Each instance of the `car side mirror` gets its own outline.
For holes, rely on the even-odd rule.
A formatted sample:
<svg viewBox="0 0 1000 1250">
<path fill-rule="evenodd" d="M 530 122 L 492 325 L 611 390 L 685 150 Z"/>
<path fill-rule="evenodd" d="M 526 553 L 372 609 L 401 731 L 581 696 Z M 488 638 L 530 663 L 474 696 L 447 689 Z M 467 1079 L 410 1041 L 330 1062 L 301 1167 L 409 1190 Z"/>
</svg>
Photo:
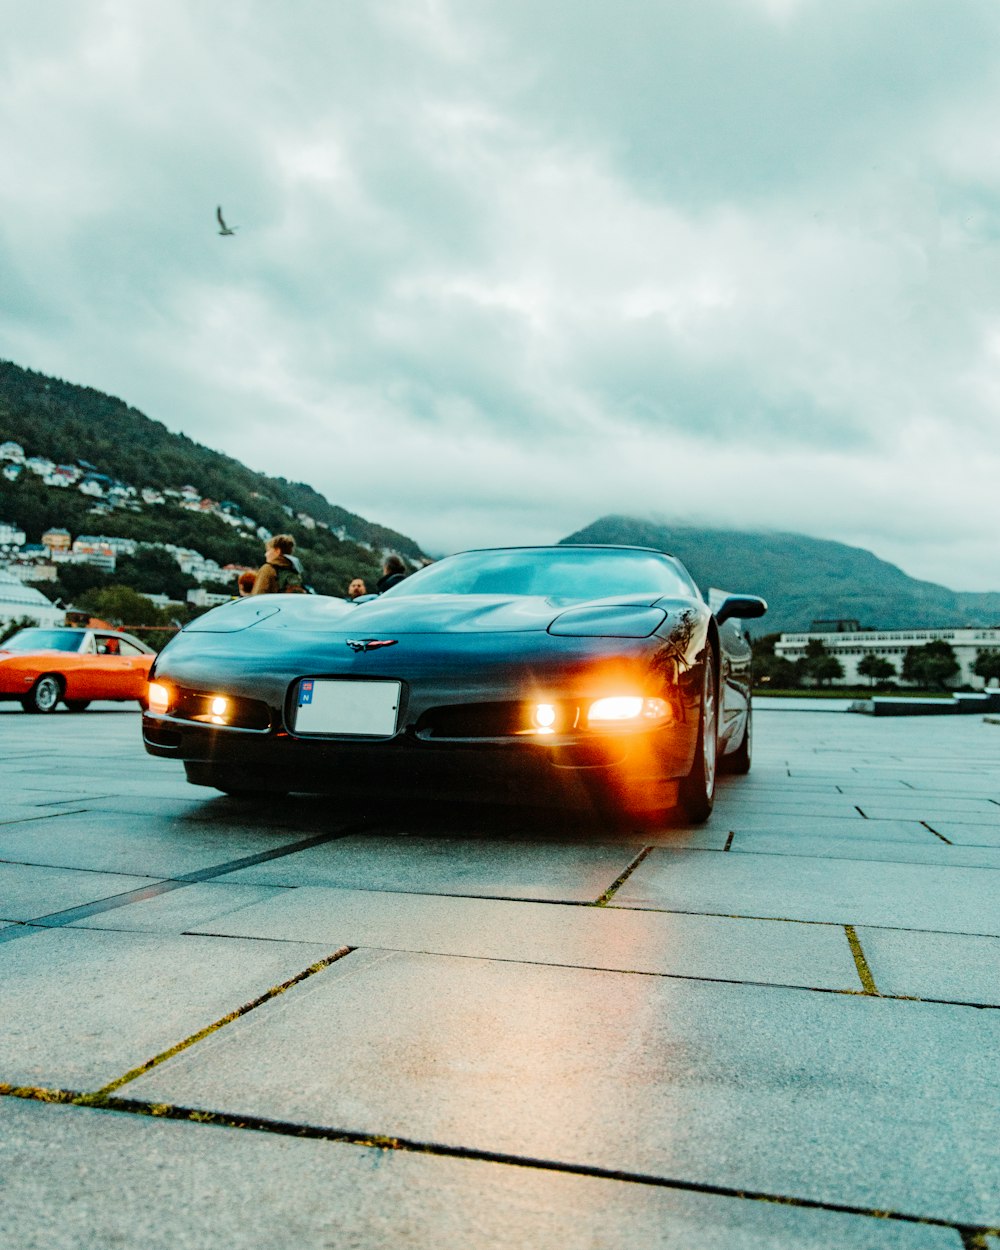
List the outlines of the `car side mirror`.
<svg viewBox="0 0 1000 1250">
<path fill-rule="evenodd" d="M 725 598 L 715 613 L 717 623 L 721 625 L 730 619 L 750 619 L 762 617 L 767 611 L 766 601 L 761 598 L 754 596 L 730 595 Z"/>
</svg>

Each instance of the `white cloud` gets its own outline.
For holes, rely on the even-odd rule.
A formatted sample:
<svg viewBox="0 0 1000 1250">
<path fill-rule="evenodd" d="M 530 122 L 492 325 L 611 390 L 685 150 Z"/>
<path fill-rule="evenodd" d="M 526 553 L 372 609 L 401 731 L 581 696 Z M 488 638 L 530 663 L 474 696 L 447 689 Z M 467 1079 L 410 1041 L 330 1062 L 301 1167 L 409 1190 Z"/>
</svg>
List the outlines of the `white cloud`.
<svg viewBox="0 0 1000 1250">
<path fill-rule="evenodd" d="M 979 4 L 905 3 L 825 5 L 784 0 L 680 6 L 635 0 L 579 6 L 566 0 L 491 5 L 387 0 L 368 6 L 248 3 L 233 11 L 177 4 L 45 0 L 19 12 L 0 55 L 0 271 L 0 356 L 119 394 L 152 416 L 263 470 L 308 480 L 335 501 L 444 551 L 471 542 L 552 540 L 612 510 L 802 531 L 866 545 L 915 574 L 962 588 L 1000 588 L 1000 557 L 982 537 L 1000 526 L 1000 315 L 996 307 L 1000 198 L 995 160 L 999 30 Z M 239 233 L 220 240 L 212 218 L 219 202 Z"/>
</svg>

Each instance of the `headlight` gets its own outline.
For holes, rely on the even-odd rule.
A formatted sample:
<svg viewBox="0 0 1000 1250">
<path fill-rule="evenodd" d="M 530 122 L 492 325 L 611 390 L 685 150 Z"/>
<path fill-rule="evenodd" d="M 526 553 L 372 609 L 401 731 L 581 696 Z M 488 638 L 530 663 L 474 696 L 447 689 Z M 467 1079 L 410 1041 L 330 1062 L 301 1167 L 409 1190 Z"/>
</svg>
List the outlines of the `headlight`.
<svg viewBox="0 0 1000 1250">
<path fill-rule="evenodd" d="M 589 727 L 603 727 L 663 724 L 671 719 L 670 705 L 661 698 L 645 698 L 637 695 L 603 697 L 591 703 L 586 717 Z"/>
<path fill-rule="evenodd" d="M 270 725 L 270 712 L 266 703 L 258 700 L 200 692 L 159 682 L 150 682 L 147 694 L 148 709 L 154 715 L 170 715 L 173 719 L 194 721 L 207 725 L 240 729 L 267 730 Z"/>
<path fill-rule="evenodd" d="M 171 692 L 167 686 L 157 682 L 151 682 L 148 687 L 147 696 L 148 709 L 155 714 L 165 714 L 170 706 Z"/>
</svg>

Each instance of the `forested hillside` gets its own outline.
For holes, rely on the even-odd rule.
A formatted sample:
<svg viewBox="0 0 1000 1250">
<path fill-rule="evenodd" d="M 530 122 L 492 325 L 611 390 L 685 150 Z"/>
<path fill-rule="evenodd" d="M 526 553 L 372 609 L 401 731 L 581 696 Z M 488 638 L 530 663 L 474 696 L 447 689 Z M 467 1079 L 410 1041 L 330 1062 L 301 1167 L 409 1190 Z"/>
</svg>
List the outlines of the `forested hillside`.
<svg viewBox="0 0 1000 1250">
<path fill-rule="evenodd" d="M 343 594 L 346 579 L 356 574 L 370 579 L 377 575 L 383 549 L 391 549 L 416 562 L 423 556 L 418 544 L 411 538 L 333 505 L 309 485 L 256 473 L 237 461 L 175 433 L 114 397 L 24 369 L 8 362 L 0 362 L 0 443 L 10 440 L 21 445 L 28 457 L 43 457 L 59 463 L 81 464 L 120 482 L 157 491 L 192 484 L 203 497 L 226 503 L 268 531 L 293 533 L 307 567 L 310 582 L 321 592 Z M 93 532 L 190 547 L 221 563 L 259 564 L 263 546 L 257 534 L 243 536 L 218 517 L 190 511 L 172 499 L 130 510 L 116 508 L 105 515 L 93 516 L 94 500 L 74 489 L 56 489 L 28 471 L 12 482 L 0 477 L 0 519 L 24 528 L 29 542 L 37 542 L 45 529 L 59 525 L 72 533 Z M 316 524 L 310 525 L 295 516 L 301 512 Z"/>
<path fill-rule="evenodd" d="M 790 533 L 711 530 L 621 516 L 606 516 L 561 541 L 565 543 L 609 543 L 648 546 L 675 554 L 683 561 L 701 588 L 713 587 L 762 595 L 769 602 L 769 615 L 753 625 L 756 633 L 806 629 L 814 619 L 852 618 L 871 628 L 941 627 L 964 624 L 986 626 L 1000 624 L 1000 593 L 962 593 L 913 578 L 869 552 L 840 543 Z"/>
</svg>

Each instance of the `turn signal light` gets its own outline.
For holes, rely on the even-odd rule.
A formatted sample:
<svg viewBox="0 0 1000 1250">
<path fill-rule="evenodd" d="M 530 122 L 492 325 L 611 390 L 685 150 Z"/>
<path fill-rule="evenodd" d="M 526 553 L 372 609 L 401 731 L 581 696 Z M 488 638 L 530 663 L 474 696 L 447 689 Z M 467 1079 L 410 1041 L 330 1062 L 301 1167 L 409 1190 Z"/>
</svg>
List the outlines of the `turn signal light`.
<svg viewBox="0 0 1000 1250">
<path fill-rule="evenodd" d="M 148 709 L 155 714 L 165 714 L 170 706 L 171 692 L 169 688 L 161 683 L 151 682 L 148 687 L 147 696 Z"/>
</svg>

